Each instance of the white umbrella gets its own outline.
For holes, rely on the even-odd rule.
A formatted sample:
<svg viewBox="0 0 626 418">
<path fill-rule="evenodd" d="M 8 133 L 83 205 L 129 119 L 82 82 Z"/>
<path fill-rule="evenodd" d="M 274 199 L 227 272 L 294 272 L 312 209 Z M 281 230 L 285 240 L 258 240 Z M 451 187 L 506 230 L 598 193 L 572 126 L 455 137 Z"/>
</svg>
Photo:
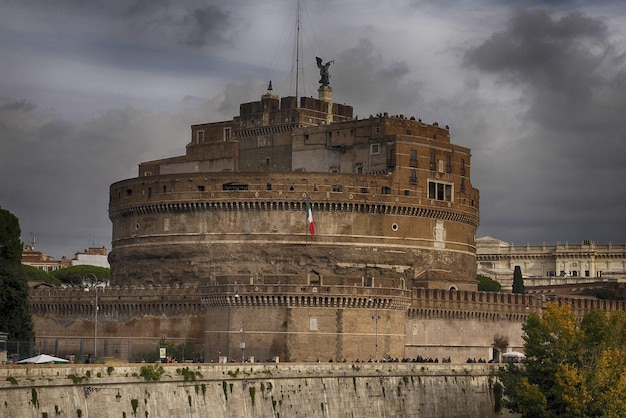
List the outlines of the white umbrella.
<svg viewBox="0 0 626 418">
<path fill-rule="evenodd" d="M 507 352 L 502 354 L 502 357 L 509 358 L 507 357 L 516 358 L 524 358 L 526 357 L 524 353 L 519 352 L 515 351 L 510 351 L 512 352 Z"/>
<path fill-rule="evenodd" d="M 70 361 L 45 354 L 41 354 L 34 357 L 29 358 L 18 361 L 18 364 L 23 364 L 27 363 L 40 364 L 55 363 L 53 364 L 63 363 L 67 363 Z"/>
</svg>

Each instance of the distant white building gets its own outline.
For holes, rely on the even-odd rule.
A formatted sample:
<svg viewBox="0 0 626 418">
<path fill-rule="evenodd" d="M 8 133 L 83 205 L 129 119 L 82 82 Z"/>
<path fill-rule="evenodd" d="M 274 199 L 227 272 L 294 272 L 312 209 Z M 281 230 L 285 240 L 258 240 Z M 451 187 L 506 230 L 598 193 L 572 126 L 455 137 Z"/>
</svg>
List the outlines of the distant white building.
<svg viewBox="0 0 626 418">
<path fill-rule="evenodd" d="M 80 265 L 89 265 L 107 268 L 110 268 L 107 255 L 109 251 L 104 247 L 90 247 L 82 252 L 77 252 L 74 257 L 71 261 L 71 266 Z"/>
<path fill-rule="evenodd" d="M 610 244 L 598 245 L 591 241 L 586 240 L 577 245 L 556 243 L 558 245 L 524 245 L 518 246 L 487 236 L 476 239 L 477 251 L 477 273 L 491 278 L 498 281 L 504 286 L 508 286 L 512 283 L 514 267 L 519 265 L 526 283 L 529 279 L 537 285 L 558 284 L 595 281 L 599 279 L 626 279 L 626 245 L 616 245 Z"/>
</svg>

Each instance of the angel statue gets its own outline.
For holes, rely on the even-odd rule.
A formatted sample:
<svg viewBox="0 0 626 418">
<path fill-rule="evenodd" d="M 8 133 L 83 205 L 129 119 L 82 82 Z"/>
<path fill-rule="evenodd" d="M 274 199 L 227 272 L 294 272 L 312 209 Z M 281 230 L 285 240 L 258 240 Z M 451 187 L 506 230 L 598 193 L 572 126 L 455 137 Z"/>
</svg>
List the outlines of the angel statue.
<svg viewBox="0 0 626 418">
<path fill-rule="evenodd" d="M 328 86 L 329 84 L 329 77 L 330 79 L 329 71 L 329 67 L 331 63 L 335 63 L 333 59 L 325 64 L 322 64 L 322 58 L 318 57 L 316 57 L 317 62 L 317 66 L 320 70 L 320 74 L 321 78 L 318 82 L 323 86 Z"/>
</svg>

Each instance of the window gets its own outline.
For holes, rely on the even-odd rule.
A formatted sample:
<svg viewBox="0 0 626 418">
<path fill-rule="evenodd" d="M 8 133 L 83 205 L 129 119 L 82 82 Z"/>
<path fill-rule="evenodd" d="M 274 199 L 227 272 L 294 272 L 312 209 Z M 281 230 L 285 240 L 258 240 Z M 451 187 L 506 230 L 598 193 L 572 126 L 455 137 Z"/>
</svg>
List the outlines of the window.
<svg viewBox="0 0 626 418">
<path fill-rule="evenodd" d="M 372 155 L 377 154 L 379 154 L 380 150 L 380 145 L 378 144 L 371 144 L 371 153 Z"/>
<path fill-rule="evenodd" d="M 203 192 L 205 191 L 205 187 L 204 185 L 201 185 L 197 186 L 197 188 L 199 192 Z"/>
<path fill-rule="evenodd" d="M 266 190 L 271 191 L 272 189 L 272 185 L 271 183 L 267 183 L 266 186 Z"/>
<path fill-rule="evenodd" d="M 310 316 L 309 321 L 309 325 L 310 331 L 317 331 L 318 329 L 318 324 L 317 317 L 313 316 Z"/>
<path fill-rule="evenodd" d="M 228 183 L 224 183 L 222 186 L 222 190 L 227 191 L 244 191 L 248 190 L 248 184 L 232 182 Z"/>
<path fill-rule="evenodd" d="M 381 194 L 387 194 L 385 195 L 391 194 L 391 188 L 389 187 L 382 187 L 381 192 Z"/>
<path fill-rule="evenodd" d="M 360 189 L 360 193 L 364 194 L 368 193 L 368 191 L 367 187 L 363 187 L 361 188 Z"/>
<path fill-rule="evenodd" d="M 463 177 L 461 180 L 460 187 L 460 191 L 463 193 L 467 192 L 466 191 L 465 180 Z"/>
<path fill-rule="evenodd" d="M 417 154 L 417 150 L 413 149 L 411 149 L 410 152 L 410 159 L 409 163 L 410 167 L 418 167 Z"/>
<path fill-rule="evenodd" d="M 340 185 L 332 185 L 332 192 L 342 192 L 342 186 Z"/>
<path fill-rule="evenodd" d="M 412 184 L 416 184 L 418 183 L 417 174 L 417 170 L 414 169 L 410 171 L 410 175 L 409 182 Z"/>
<path fill-rule="evenodd" d="M 151 176 L 152 175 L 150 171 L 149 173 L 148 171 L 144 173 L 144 176 Z"/>
<path fill-rule="evenodd" d="M 355 166 L 355 170 L 357 174 L 363 174 L 364 170 L 363 164 L 361 163 L 356 163 Z"/>
<path fill-rule="evenodd" d="M 452 173 L 452 159 L 451 155 L 447 155 L 446 158 L 446 173 Z"/>
<path fill-rule="evenodd" d="M 196 135 L 197 135 L 197 144 L 200 144 L 204 143 L 204 131 L 198 131 Z"/>
<path fill-rule="evenodd" d="M 226 142 L 230 141 L 231 137 L 231 128 L 229 127 L 225 128 L 224 129 L 224 142 Z"/>
<path fill-rule="evenodd" d="M 410 196 L 410 190 L 406 189 L 404 191 L 404 196 Z"/>
<path fill-rule="evenodd" d="M 429 181 L 428 198 L 433 200 L 446 201 L 451 202 L 453 193 L 452 192 L 452 184 L 437 182 L 433 181 Z"/>
<path fill-rule="evenodd" d="M 589 270 L 585 270 L 585 277 L 590 277 L 590 272 Z"/>
<path fill-rule="evenodd" d="M 431 151 L 430 156 L 430 170 L 434 171 L 437 167 L 436 166 L 436 153 L 433 151 Z"/>
</svg>

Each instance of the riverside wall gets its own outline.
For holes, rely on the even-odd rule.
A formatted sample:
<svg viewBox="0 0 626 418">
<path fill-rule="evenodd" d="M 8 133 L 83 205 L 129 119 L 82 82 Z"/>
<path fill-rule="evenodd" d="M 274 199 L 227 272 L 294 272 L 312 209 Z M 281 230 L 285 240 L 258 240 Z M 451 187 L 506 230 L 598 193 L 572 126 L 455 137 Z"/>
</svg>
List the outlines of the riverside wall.
<svg viewBox="0 0 626 418">
<path fill-rule="evenodd" d="M 365 363 L 233 364 L 124 364 L 106 365 L 40 365 L 0 366 L 0 417 L 148 417 L 152 418 L 180 416 L 195 417 L 421 417 L 494 417 L 493 385 L 496 371 L 494 365 L 482 364 Z M 158 375 L 159 380 L 148 380 Z"/>
</svg>

